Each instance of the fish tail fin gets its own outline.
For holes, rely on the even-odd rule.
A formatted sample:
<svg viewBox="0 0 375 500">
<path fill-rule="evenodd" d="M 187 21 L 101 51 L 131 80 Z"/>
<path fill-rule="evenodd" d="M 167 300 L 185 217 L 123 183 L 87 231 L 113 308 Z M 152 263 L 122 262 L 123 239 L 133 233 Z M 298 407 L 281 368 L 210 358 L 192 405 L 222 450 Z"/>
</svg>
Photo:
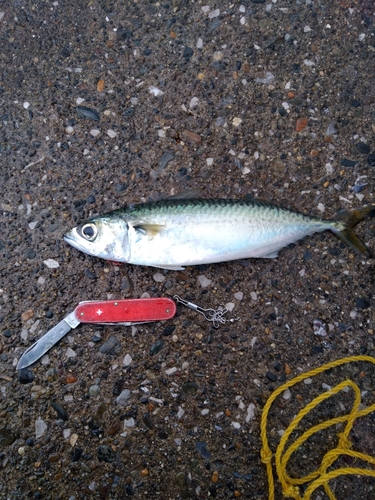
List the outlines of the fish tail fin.
<svg viewBox="0 0 375 500">
<path fill-rule="evenodd" d="M 337 214 L 332 221 L 334 225 L 331 230 L 343 241 L 350 247 L 357 252 L 368 257 L 372 257 L 372 254 L 366 245 L 355 233 L 352 228 L 364 220 L 375 215 L 375 205 L 369 205 L 361 208 L 348 211 L 342 211 Z"/>
</svg>

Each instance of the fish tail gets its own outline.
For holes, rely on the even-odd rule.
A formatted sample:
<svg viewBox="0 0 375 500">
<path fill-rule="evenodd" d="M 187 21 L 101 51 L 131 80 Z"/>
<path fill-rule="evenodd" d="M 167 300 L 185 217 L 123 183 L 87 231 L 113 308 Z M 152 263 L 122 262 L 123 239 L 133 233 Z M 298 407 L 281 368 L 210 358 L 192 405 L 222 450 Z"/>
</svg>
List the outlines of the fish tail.
<svg viewBox="0 0 375 500">
<path fill-rule="evenodd" d="M 360 208 L 348 211 L 342 211 L 337 214 L 332 221 L 334 224 L 331 230 L 343 241 L 350 247 L 357 252 L 368 257 L 372 257 L 372 254 L 366 245 L 355 233 L 352 228 L 364 220 L 375 215 L 375 205 L 368 205 Z"/>
</svg>

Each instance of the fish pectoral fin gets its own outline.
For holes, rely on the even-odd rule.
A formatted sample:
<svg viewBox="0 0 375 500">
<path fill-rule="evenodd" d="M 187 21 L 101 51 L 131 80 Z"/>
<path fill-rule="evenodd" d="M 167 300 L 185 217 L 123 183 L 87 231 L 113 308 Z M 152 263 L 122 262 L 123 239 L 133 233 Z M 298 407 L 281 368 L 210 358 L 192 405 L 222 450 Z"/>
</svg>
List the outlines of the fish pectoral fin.
<svg viewBox="0 0 375 500">
<path fill-rule="evenodd" d="M 277 258 L 278 254 L 278 251 L 273 251 L 275 252 L 267 253 L 269 254 L 260 255 L 259 258 Z"/>
<path fill-rule="evenodd" d="M 166 265 L 157 265 L 159 266 L 154 266 L 161 269 L 162 269 L 174 271 L 184 270 L 185 268 L 180 266 Z"/>
<path fill-rule="evenodd" d="M 166 200 L 188 200 L 200 198 L 200 193 L 201 193 L 199 189 L 191 188 L 193 189 L 186 190 L 181 192 L 174 195 L 169 196 Z"/>
<path fill-rule="evenodd" d="M 143 236 L 147 236 L 151 238 L 155 237 L 157 235 L 164 229 L 164 225 L 156 224 L 142 224 L 134 226 L 134 230 L 139 234 Z"/>
</svg>

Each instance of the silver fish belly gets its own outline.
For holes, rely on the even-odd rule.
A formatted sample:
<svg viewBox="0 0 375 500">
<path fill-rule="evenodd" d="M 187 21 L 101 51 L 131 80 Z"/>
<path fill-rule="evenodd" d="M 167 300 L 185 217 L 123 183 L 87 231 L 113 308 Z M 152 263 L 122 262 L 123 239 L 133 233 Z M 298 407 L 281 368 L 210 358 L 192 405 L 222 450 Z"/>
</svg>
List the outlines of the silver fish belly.
<svg viewBox="0 0 375 500">
<path fill-rule="evenodd" d="M 351 229 L 357 223 L 375 211 L 375 206 L 366 207 L 355 212 L 348 212 L 335 220 L 323 220 L 257 200 L 171 200 L 131 206 L 96 217 L 78 226 L 65 235 L 65 240 L 74 247 L 89 254 L 109 260 L 169 269 L 181 269 L 185 266 L 214 263 L 246 258 L 275 258 L 280 249 L 308 235 L 326 230 L 330 230 L 359 252 L 367 254 L 368 250 Z"/>
</svg>

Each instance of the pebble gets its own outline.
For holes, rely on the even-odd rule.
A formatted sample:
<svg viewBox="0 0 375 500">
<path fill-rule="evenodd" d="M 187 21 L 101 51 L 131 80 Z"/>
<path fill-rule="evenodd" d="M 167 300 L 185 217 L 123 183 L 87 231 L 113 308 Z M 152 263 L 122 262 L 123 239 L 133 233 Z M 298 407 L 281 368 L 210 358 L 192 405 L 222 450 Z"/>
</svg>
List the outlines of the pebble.
<svg viewBox="0 0 375 500">
<path fill-rule="evenodd" d="M 0 428 L 0 448 L 2 447 L 11 445 L 16 439 L 16 438 L 11 431 L 10 427 L 4 426 Z"/>
<path fill-rule="evenodd" d="M 72 454 L 71 461 L 74 462 L 78 462 L 82 455 L 83 451 L 82 449 L 77 447 L 73 452 Z"/>
<path fill-rule="evenodd" d="M 130 365 L 132 362 L 133 361 L 131 356 L 128 354 L 126 354 L 124 359 L 123 361 L 123 365 L 126 366 L 130 366 Z"/>
<path fill-rule="evenodd" d="M 66 355 L 68 358 L 72 358 L 76 357 L 76 353 L 75 352 L 72 348 L 68 347 L 66 351 Z"/>
<path fill-rule="evenodd" d="M 361 142 L 360 142 L 356 144 L 356 146 L 357 150 L 362 154 L 369 154 L 370 152 L 370 148 L 368 144 Z"/>
<path fill-rule="evenodd" d="M 21 318 L 22 322 L 25 322 L 32 318 L 34 315 L 34 311 L 31 309 L 28 310 L 22 313 Z"/>
<path fill-rule="evenodd" d="M 163 282 L 165 280 L 165 276 L 163 274 L 159 273 L 155 273 L 153 276 L 154 281 L 159 282 Z"/>
<path fill-rule="evenodd" d="M 92 397 L 97 397 L 99 395 L 100 391 L 100 387 L 98 385 L 94 384 L 95 385 L 90 386 L 89 391 L 89 395 Z"/>
<path fill-rule="evenodd" d="M 371 304 L 370 303 L 369 301 L 363 298 L 356 298 L 355 301 L 356 307 L 360 309 L 365 309 L 369 308 Z"/>
<path fill-rule="evenodd" d="M 200 453 L 203 458 L 208 459 L 211 457 L 211 452 L 207 449 L 207 445 L 205 442 L 201 441 L 197 441 L 196 446 L 197 451 Z"/>
<path fill-rule="evenodd" d="M 123 390 L 122 390 L 118 397 L 116 399 L 117 404 L 121 406 L 126 406 L 131 396 L 131 394 L 130 390 L 126 389 L 125 389 Z"/>
<path fill-rule="evenodd" d="M 183 53 L 183 57 L 187 60 L 188 60 L 193 56 L 194 52 L 195 51 L 191 48 L 187 46 L 184 49 Z"/>
<path fill-rule="evenodd" d="M 213 281 L 209 279 L 204 275 L 199 275 L 198 277 L 198 281 L 201 287 L 204 288 L 208 287 L 211 283 Z"/>
<path fill-rule="evenodd" d="M 116 453 L 109 447 L 105 445 L 101 445 L 98 447 L 97 454 L 98 459 L 100 462 L 113 463 L 116 459 Z"/>
<path fill-rule="evenodd" d="M 237 117 L 233 118 L 233 119 L 232 123 L 234 127 L 239 127 L 237 126 L 241 125 L 242 121 L 242 119 L 238 117 Z"/>
<path fill-rule="evenodd" d="M 77 433 L 76 435 L 75 433 L 70 436 L 70 440 L 69 441 L 71 446 L 74 447 L 77 442 L 79 437 Z"/>
<path fill-rule="evenodd" d="M 124 429 L 129 428 L 131 428 L 135 426 L 135 421 L 133 417 L 128 418 L 130 419 L 125 419 L 124 422 Z"/>
<path fill-rule="evenodd" d="M 308 123 L 308 118 L 306 117 L 301 117 L 297 119 L 296 124 L 296 128 L 295 126 L 296 132 L 300 132 L 305 128 Z"/>
<path fill-rule="evenodd" d="M 166 375 L 171 375 L 175 373 L 176 371 L 177 373 L 177 367 L 172 367 L 170 368 L 165 371 Z"/>
<path fill-rule="evenodd" d="M 47 429 L 47 424 L 39 417 L 38 417 L 35 422 L 35 427 L 36 439 L 40 438 L 44 433 Z"/>
<path fill-rule="evenodd" d="M 51 402 L 51 405 L 58 415 L 63 421 L 67 421 L 69 417 L 65 409 L 59 404 L 55 402 Z"/>
<path fill-rule="evenodd" d="M 24 369 L 19 370 L 18 377 L 18 381 L 22 384 L 28 384 L 34 381 L 34 375 L 32 371 L 27 368 L 22 368 Z"/>
<path fill-rule="evenodd" d="M 291 399 L 292 395 L 290 390 L 288 387 L 283 393 L 282 395 L 283 399 L 287 400 Z"/>
<path fill-rule="evenodd" d="M 250 403 L 247 409 L 247 414 L 245 418 L 246 423 L 249 423 L 251 419 L 252 420 L 253 420 L 255 416 L 255 408 L 256 408 L 254 403 Z"/>
<path fill-rule="evenodd" d="M 158 88 L 154 86 L 149 86 L 149 90 L 153 95 L 157 97 L 163 95 L 164 93 L 163 91 Z"/>
<path fill-rule="evenodd" d="M 354 160 L 351 160 L 346 158 L 342 158 L 340 162 L 341 166 L 345 167 L 346 168 L 352 168 L 356 166 L 358 162 Z"/>
<path fill-rule="evenodd" d="M 164 341 L 161 339 L 157 339 L 152 345 L 150 349 L 150 355 L 152 356 L 159 353 L 163 348 L 164 346 Z"/>
<path fill-rule="evenodd" d="M 43 262 L 47 267 L 51 269 L 55 269 L 59 267 L 59 263 L 56 260 L 52 259 L 47 259 L 43 261 Z"/>
<path fill-rule="evenodd" d="M 277 380 L 277 375 L 273 373 L 268 371 L 266 374 L 266 378 L 270 381 L 272 382 L 276 382 Z"/>
<path fill-rule="evenodd" d="M 91 128 L 90 133 L 93 137 L 97 137 L 100 133 L 100 130 L 96 129 L 92 129 Z"/>
<path fill-rule="evenodd" d="M 239 301 L 241 301 L 243 298 L 243 292 L 237 292 L 234 294 L 234 298 Z"/>
<path fill-rule="evenodd" d="M 197 392 L 199 388 L 197 384 L 193 381 L 188 381 L 184 383 L 182 387 L 182 391 L 187 395 L 189 395 L 194 396 Z"/>
<path fill-rule="evenodd" d="M 115 138 L 118 134 L 113 130 L 112 129 L 108 129 L 107 131 L 107 135 L 111 138 Z"/>
<path fill-rule="evenodd" d="M 121 423 L 119 419 L 115 419 L 110 425 L 107 430 L 107 434 L 112 436 L 118 433 L 121 427 Z"/>
<path fill-rule="evenodd" d="M 325 322 L 320 319 L 315 319 L 313 322 L 313 327 L 314 335 L 323 337 L 327 335 L 327 326 Z"/>
<path fill-rule="evenodd" d="M 370 153 L 372 154 L 368 155 L 367 160 L 368 164 L 372 167 L 375 167 L 375 153 Z"/>
<path fill-rule="evenodd" d="M 79 118 L 84 119 L 90 119 L 95 121 L 99 121 L 100 117 L 98 112 L 96 110 L 83 106 L 78 106 L 76 109 Z M 76 99 L 78 100 L 76 102 L 79 104 L 85 100 Z"/>
<path fill-rule="evenodd" d="M 198 106 L 199 101 L 198 97 L 195 97 L 191 98 L 189 105 L 190 108 L 192 109 Z"/>
<path fill-rule="evenodd" d="M 162 171 L 168 164 L 170 162 L 175 158 L 174 154 L 169 152 L 165 152 L 167 153 L 163 153 L 158 162 L 158 167 L 157 172 L 159 173 L 163 172 Z"/>
<path fill-rule="evenodd" d="M 119 344 L 119 342 L 116 336 L 112 335 L 111 335 L 109 339 L 100 347 L 99 351 L 103 354 L 112 354 L 114 350 Z"/>
</svg>

